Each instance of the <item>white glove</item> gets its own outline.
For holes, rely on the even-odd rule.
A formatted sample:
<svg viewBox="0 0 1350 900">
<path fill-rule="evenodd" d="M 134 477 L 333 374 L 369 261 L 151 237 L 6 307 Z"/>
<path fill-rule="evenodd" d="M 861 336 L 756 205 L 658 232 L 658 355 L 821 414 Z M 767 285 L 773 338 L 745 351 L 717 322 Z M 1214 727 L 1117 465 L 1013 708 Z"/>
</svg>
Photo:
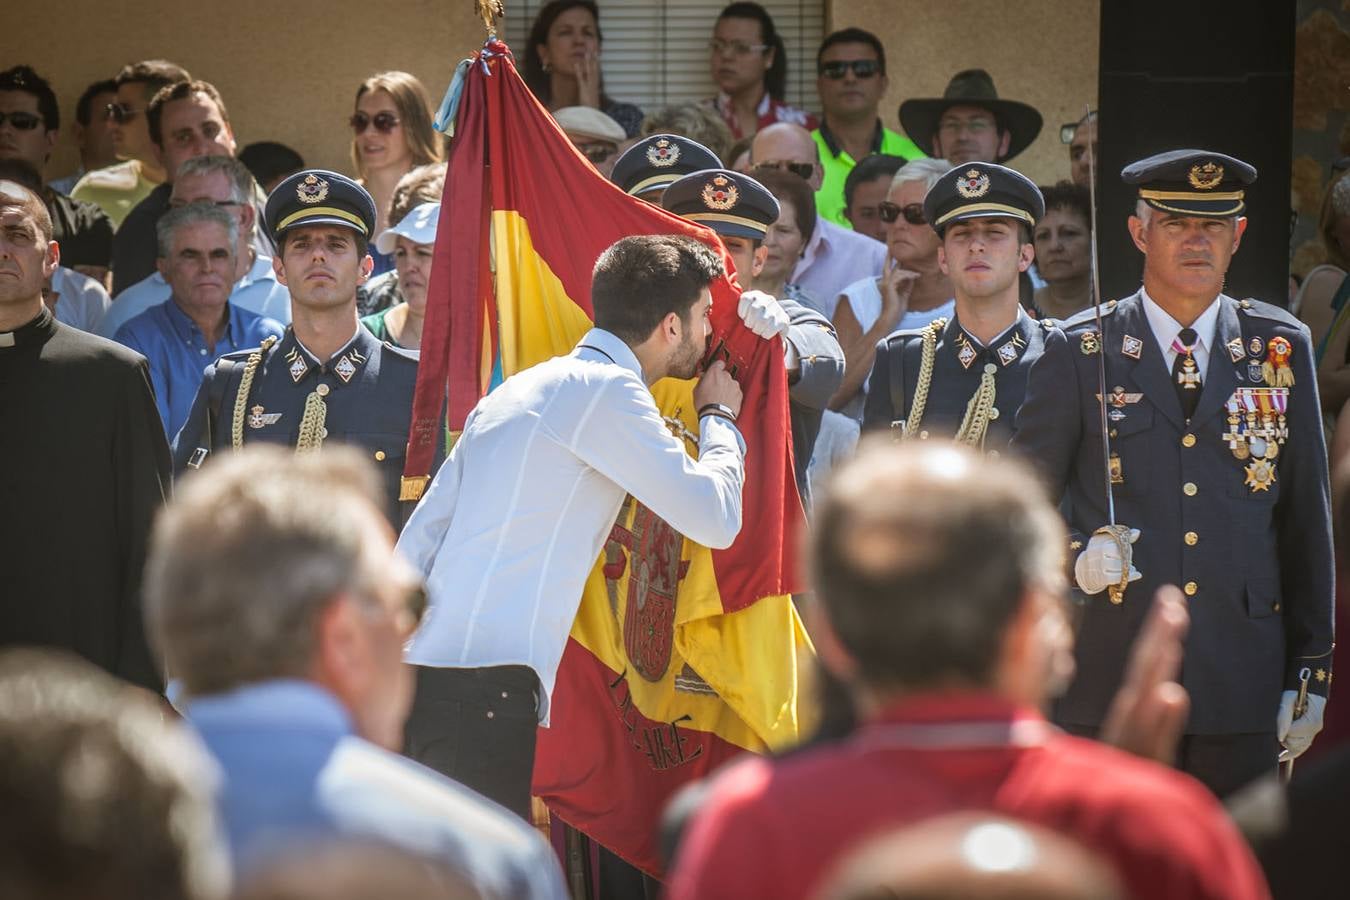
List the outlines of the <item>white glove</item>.
<svg viewBox="0 0 1350 900">
<path fill-rule="evenodd" d="M 1090 595 L 1099 593 L 1108 587 L 1119 583 L 1122 571 L 1123 561 L 1119 548 L 1111 535 L 1097 534 L 1091 537 L 1086 547 L 1075 562 L 1075 577 L 1080 589 Z M 1137 581 L 1143 576 L 1132 564 L 1129 570 L 1129 582 Z M 1140 535 L 1139 529 L 1130 529 L 1128 539 L 1130 544 L 1136 543 Z"/>
<path fill-rule="evenodd" d="M 1295 720 L 1292 715 L 1298 692 L 1293 690 L 1287 690 L 1282 693 L 1280 706 L 1277 716 L 1277 738 L 1285 748 L 1279 755 L 1279 762 L 1295 759 L 1307 750 L 1316 735 L 1322 730 L 1326 698 L 1319 695 L 1308 693 L 1307 698 L 1307 707 L 1303 715 Z"/>
<path fill-rule="evenodd" d="M 790 326 L 790 318 L 779 302 L 772 296 L 762 291 L 750 290 L 741 294 L 738 306 L 738 314 L 749 329 L 762 338 L 769 339 L 775 336 L 786 336 Z"/>
</svg>

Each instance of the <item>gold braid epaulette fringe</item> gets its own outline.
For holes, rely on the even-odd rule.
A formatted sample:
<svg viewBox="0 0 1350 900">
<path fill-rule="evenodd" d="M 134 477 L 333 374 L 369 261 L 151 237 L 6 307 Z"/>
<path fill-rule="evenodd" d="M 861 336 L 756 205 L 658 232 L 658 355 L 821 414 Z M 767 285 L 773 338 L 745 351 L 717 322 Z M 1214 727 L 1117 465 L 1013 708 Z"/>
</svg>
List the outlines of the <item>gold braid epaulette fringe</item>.
<svg viewBox="0 0 1350 900">
<path fill-rule="evenodd" d="M 251 387 L 264 353 L 268 351 L 278 340 L 274 335 L 263 340 L 259 348 L 248 357 L 236 396 L 231 425 L 231 444 L 233 449 L 240 449 L 243 445 L 243 432 Z"/>
<path fill-rule="evenodd" d="M 321 394 L 317 391 L 313 391 L 306 398 L 297 440 L 296 451 L 301 452 L 320 449 L 324 438 L 324 427 L 326 416 L 326 405 Z"/>
<path fill-rule="evenodd" d="M 903 429 L 904 436 L 909 437 L 917 434 L 925 409 L 934 367 L 937 337 L 945 327 L 947 322 L 946 318 L 937 318 L 928 325 L 923 335 L 921 361 L 911 413 Z"/>
</svg>

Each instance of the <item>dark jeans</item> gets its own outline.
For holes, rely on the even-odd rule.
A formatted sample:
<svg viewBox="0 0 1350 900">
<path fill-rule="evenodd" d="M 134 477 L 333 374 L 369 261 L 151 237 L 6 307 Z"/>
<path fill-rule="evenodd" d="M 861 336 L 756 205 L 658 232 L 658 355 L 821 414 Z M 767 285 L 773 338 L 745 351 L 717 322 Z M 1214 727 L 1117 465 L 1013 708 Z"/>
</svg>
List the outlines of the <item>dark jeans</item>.
<svg viewBox="0 0 1350 900">
<path fill-rule="evenodd" d="M 1277 767 L 1277 759 L 1280 748 L 1274 732 L 1212 735 L 1188 734 L 1182 736 L 1178 747 L 1176 767 L 1200 781 L 1221 799 L 1259 778 L 1273 773 Z M 1061 726 L 1069 733 L 1095 739 L 1099 730 L 1095 727 L 1066 724 Z"/>
<path fill-rule="evenodd" d="M 416 667 L 416 695 L 405 729 L 405 750 L 407 755 L 487 797 L 529 821 L 532 773 L 535 755 L 539 683 L 533 669 L 521 665 L 473 669 Z"/>
</svg>

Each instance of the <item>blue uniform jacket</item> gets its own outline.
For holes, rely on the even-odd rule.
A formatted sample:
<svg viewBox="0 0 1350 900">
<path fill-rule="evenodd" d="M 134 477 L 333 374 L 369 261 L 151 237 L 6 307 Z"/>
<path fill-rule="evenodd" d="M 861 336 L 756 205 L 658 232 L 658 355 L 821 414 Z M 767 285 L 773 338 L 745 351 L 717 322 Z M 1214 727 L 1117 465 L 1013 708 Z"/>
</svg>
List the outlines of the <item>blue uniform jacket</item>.
<svg viewBox="0 0 1350 900">
<path fill-rule="evenodd" d="M 264 352 L 245 405 L 244 444 L 259 441 L 295 446 L 307 396 L 321 390 L 326 408 L 324 446 L 339 442 L 357 447 L 377 466 L 386 490 L 386 513 L 397 530 L 404 517 L 399 498 L 409 432 L 418 357 L 375 338 L 366 328 L 359 327 L 353 341 L 324 365 L 311 356 L 297 341 L 290 327 L 279 341 Z M 211 452 L 231 447 L 233 412 L 248 357 L 255 349 L 227 354 L 207 369 L 187 420 L 174 442 L 174 471 L 181 474 L 201 449 Z"/>
<path fill-rule="evenodd" d="M 920 435 L 949 438 L 955 435 L 965 415 L 968 404 L 978 388 L 985 364 L 997 365 L 995 407 L 999 414 L 989 422 L 984 448 L 1002 452 L 1011 438 L 1015 416 L 1024 399 L 1029 371 L 1042 352 L 1049 322 L 1038 322 L 1021 311 L 1016 322 L 985 349 L 962 329 L 957 315 L 948 321 L 938 338 L 930 388 L 920 424 Z M 927 328 L 896 331 L 879 343 L 869 381 L 862 426 L 864 431 L 884 429 L 910 417 L 921 365 L 923 335 Z"/>
<path fill-rule="evenodd" d="M 1042 468 L 1055 498 L 1062 496 L 1074 542 L 1081 548 L 1094 530 L 1107 523 L 1096 353 L 1104 353 L 1110 406 L 1109 445 L 1119 459 L 1119 482 L 1114 487 L 1116 521 L 1141 530 L 1133 557 L 1143 579 L 1130 585 L 1120 606 L 1110 604 L 1105 592 L 1086 598 L 1077 643 L 1077 677 L 1056 712 L 1061 722 L 1098 726 L 1120 682 L 1128 652 L 1160 584 L 1182 585 L 1189 599 L 1190 624 L 1181 679 L 1191 698 L 1190 734 L 1272 733 L 1281 690 L 1296 688 L 1299 669 L 1311 668 L 1310 691 L 1325 695 L 1329 683 L 1332 642 L 1333 572 L 1327 460 L 1308 329 L 1286 312 L 1269 304 L 1221 296 L 1215 336 L 1194 417 L 1186 424 L 1168 365 L 1147 321 L 1139 293 L 1103 308 L 1103 338 L 1089 309 L 1048 332 L 1042 356 L 1033 367 L 1013 446 Z M 1275 460 L 1275 481 L 1257 490 L 1230 445 L 1227 403 L 1239 388 L 1265 387 L 1261 371 L 1268 341 L 1278 336 L 1290 341 L 1293 382 L 1287 402 L 1288 436 Z"/>
</svg>

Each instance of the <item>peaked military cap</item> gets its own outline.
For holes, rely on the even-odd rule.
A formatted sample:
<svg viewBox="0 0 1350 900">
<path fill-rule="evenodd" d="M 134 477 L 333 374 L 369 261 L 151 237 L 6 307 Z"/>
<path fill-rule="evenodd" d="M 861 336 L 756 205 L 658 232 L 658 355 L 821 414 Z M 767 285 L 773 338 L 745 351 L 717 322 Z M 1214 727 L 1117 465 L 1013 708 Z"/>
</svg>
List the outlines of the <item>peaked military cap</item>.
<svg viewBox="0 0 1350 900">
<path fill-rule="evenodd" d="M 615 162 L 611 175 L 611 181 L 630 195 L 639 196 L 647 192 L 665 189 L 680 178 L 692 172 L 720 167 L 722 163 L 715 153 L 698 142 L 674 134 L 656 134 L 639 140 L 625 151 Z"/>
<path fill-rule="evenodd" d="M 1010 168 L 992 163 L 972 162 L 954 167 L 942 176 L 926 194 L 923 204 L 925 217 L 940 236 L 952 222 L 980 217 L 1011 217 L 1033 226 L 1043 217 L 1045 210 L 1044 199 L 1039 189 L 1029 178 Z"/>
<path fill-rule="evenodd" d="M 725 169 L 715 168 L 689 174 L 670 185 L 662 198 L 663 209 L 710 228 L 720 235 L 762 240 L 770 225 L 779 217 L 779 204 L 773 195 L 758 182 L 749 176 Z"/>
<path fill-rule="evenodd" d="M 364 238 L 370 239 L 376 223 L 376 207 L 371 195 L 360 185 L 345 175 L 321 169 L 305 169 L 280 182 L 268 197 L 264 214 L 266 227 L 275 240 L 294 227 L 325 224 L 345 226 L 354 229 Z"/>
<path fill-rule="evenodd" d="M 1182 149 L 1157 154 L 1130 164 L 1122 170 L 1121 177 L 1126 184 L 1138 185 L 1138 196 L 1154 209 L 1189 216 L 1224 218 L 1239 215 L 1245 210 L 1244 188 L 1257 180 L 1257 170 L 1249 164 L 1228 155 L 1204 150 Z"/>
</svg>

